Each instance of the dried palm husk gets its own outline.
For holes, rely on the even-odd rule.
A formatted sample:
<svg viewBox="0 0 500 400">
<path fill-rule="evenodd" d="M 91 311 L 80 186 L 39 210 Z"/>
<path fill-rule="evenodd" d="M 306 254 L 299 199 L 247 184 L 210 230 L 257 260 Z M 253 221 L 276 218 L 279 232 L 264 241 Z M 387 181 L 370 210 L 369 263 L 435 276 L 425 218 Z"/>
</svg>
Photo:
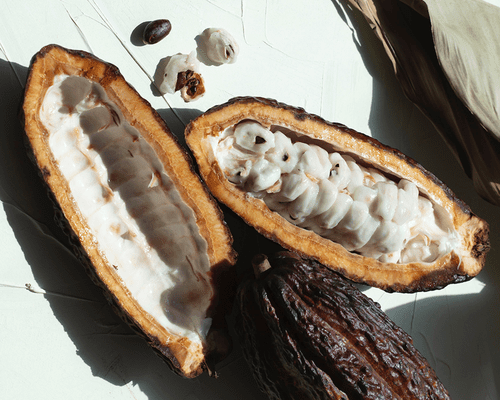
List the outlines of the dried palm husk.
<svg viewBox="0 0 500 400">
<path fill-rule="evenodd" d="M 500 8 L 480 0 L 448 0 L 444 1 L 426 0 L 344 0 L 345 3 L 359 10 L 365 17 L 376 35 L 381 41 L 392 63 L 396 75 L 406 96 L 429 118 L 447 143 L 467 174 L 472 180 L 475 188 L 479 195 L 493 204 L 500 205 L 500 47 L 498 40 L 500 33 Z"/>
</svg>

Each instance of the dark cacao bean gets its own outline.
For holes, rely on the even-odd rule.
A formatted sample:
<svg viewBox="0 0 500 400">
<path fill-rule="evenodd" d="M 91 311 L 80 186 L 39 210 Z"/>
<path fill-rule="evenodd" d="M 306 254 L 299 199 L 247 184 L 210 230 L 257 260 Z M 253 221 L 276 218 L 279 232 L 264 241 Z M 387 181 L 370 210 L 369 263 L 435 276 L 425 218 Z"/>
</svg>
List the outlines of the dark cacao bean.
<svg viewBox="0 0 500 400">
<path fill-rule="evenodd" d="M 154 44 L 165 38 L 170 32 L 172 27 L 170 21 L 167 19 L 161 19 L 153 21 L 146 25 L 144 30 L 143 37 L 143 42 L 146 44 Z"/>
</svg>

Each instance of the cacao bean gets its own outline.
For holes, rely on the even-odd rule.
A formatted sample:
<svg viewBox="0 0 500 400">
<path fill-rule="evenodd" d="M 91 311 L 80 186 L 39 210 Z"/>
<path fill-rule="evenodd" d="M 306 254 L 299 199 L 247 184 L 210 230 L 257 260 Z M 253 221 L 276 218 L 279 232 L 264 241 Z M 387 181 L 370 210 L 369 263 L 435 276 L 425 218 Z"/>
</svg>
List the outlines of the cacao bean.
<svg viewBox="0 0 500 400">
<path fill-rule="evenodd" d="M 156 44 L 167 36 L 170 32 L 172 28 L 171 22 L 167 19 L 160 19 L 158 20 L 154 20 L 147 24 L 144 30 L 143 35 L 143 42 L 146 44 Z"/>
</svg>

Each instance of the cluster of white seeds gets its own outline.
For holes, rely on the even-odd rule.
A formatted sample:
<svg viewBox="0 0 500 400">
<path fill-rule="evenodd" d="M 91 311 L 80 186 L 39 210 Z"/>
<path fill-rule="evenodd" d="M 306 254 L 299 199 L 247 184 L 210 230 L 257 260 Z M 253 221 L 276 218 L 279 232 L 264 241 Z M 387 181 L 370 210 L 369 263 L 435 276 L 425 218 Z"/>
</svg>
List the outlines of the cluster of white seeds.
<svg viewBox="0 0 500 400">
<path fill-rule="evenodd" d="M 391 180 L 379 170 L 361 165 L 351 156 L 337 152 L 329 152 L 320 146 L 299 141 L 292 142 L 290 137 L 278 130 L 274 132 L 253 121 L 245 121 L 225 131 L 215 142 L 214 149 L 217 159 L 228 180 L 255 196 L 261 198 L 270 209 L 277 212 L 291 223 L 310 230 L 343 246 L 348 250 L 386 262 L 405 263 L 417 261 L 430 262 L 449 251 L 455 244 L 455 237 L 448 227 L 441 226 L 443 218 L 437 218 L 437 206 L 421 194 L 416 185 L 407 179 Z"/>
</svg>

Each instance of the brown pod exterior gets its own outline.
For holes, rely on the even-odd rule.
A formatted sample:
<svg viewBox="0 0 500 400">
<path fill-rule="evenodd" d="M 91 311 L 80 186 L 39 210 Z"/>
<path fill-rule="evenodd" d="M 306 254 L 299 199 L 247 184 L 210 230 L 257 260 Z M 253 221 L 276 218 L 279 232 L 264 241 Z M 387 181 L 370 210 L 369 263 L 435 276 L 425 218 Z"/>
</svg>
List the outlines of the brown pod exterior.
<svg viewBox="0 0 500 400">
<path fill-rule="evenodd" d="M 189 124 L 185 129 L 186 141 L 196 159 L 201 175 L 216 198 L 227 205 L 247 223 L 265 236 L 275 241 L 288 250 L 294 251 L 304 257 L 314 259 L 352 280 L 380 288 L 387 291 L 412 292 L 439 289 L 451 283 L 463 282 L 477 275 L 483 267 L 489 247 L 489 225 L 475 214 L 445 184 L 415 161 L 397 150 L 383 144 L 375 139 L 336 123 L 329 122 L 316 115 L 308 113 L 303 109 L 290 106 L 271 99 L 256 97 L 238 97 L 208 110 Z M 380 170 L 387 174 L 413 182 L 427 196 L 446 211 L 459 237 L 460 245 L 432 262 L 421 262 L 399 263 L 383 262 L 348 251 L 342 246 L 309 230 L 296 226 L 268 207 L 263 200 L 248 194 L 227 179 L 216 158 L 210 139 L 218 136 L 225 130 L 245 120 L 253 120 L 266 127 L 273 126 L 291 131 L 306 141 L 357 157 L 363 164 Z"/>
<path fill-rule="evenodd" d="M 231 296 L 221 294 L 217 287 L 232 284 L 229 273 L 237 258 L 232 246 L 232 237 L 222 218 L 222 213 L 201 180 L 195 172 L 190 158 L 158 113 L 129 85 L 116 67 L 84 51 L 70 50 L 57 45 L 48 45 L 41 49 L 32 59 L 25 91 L 22 115 L 25 130 L 28 153 L 38 169 L 47 187 L 49 196 L 53 200 L 57 219 L 64 232 L 71 238 L 75 253 L 82 262 L 94 282 L 103 288 L 104 293 L 118 314 L 138 333 L 143 336 L 155 351 L 167 362 L 174 372 L 184 377 L 192 378 L 206 371 L 212 373 L 214 363 L 227 355 L 231 341 L 226 337 L 225 314 L 232 306 Z M 116 273 L 116 267 L 109 264 L 99 250 L 99 246 L 73 199 L 69 186 L 48 146 L 48 132 L 40 119 L 39 112 L 45 93 L 58 74 L 84 77 L 101 85 L 109 98 L 120 110 L 125 118 L 144 138 L 157 154 L 165 171 L 174 183 L 183 200 L 193 211 L 200 234 L 207 242 L 210 269 L 207 279 L 215 290 L 207 311 L 213 319 L 212 329 L 205 340 L 200 344 L 172 333 L 155 321 L 130 294 L 124 283 Z"/>
<path fill-rule="evenodd" d="M 449 399 L 448 393 L 426 360 L 413 345 L 411 337 L 392 322 L 379 306 L 340 275 L 312 260 L 305 260 L 290 251 L 274 254 L 269 260 L 270 268 L 264 272 L 257 272 L 257 278 L 243 282 L 237 295 L 236 302 L 238 315 L 236 328 L 243 348 L 244 355 L 261 390 L 274 400 L 379 399 Z"/>
</svg>

